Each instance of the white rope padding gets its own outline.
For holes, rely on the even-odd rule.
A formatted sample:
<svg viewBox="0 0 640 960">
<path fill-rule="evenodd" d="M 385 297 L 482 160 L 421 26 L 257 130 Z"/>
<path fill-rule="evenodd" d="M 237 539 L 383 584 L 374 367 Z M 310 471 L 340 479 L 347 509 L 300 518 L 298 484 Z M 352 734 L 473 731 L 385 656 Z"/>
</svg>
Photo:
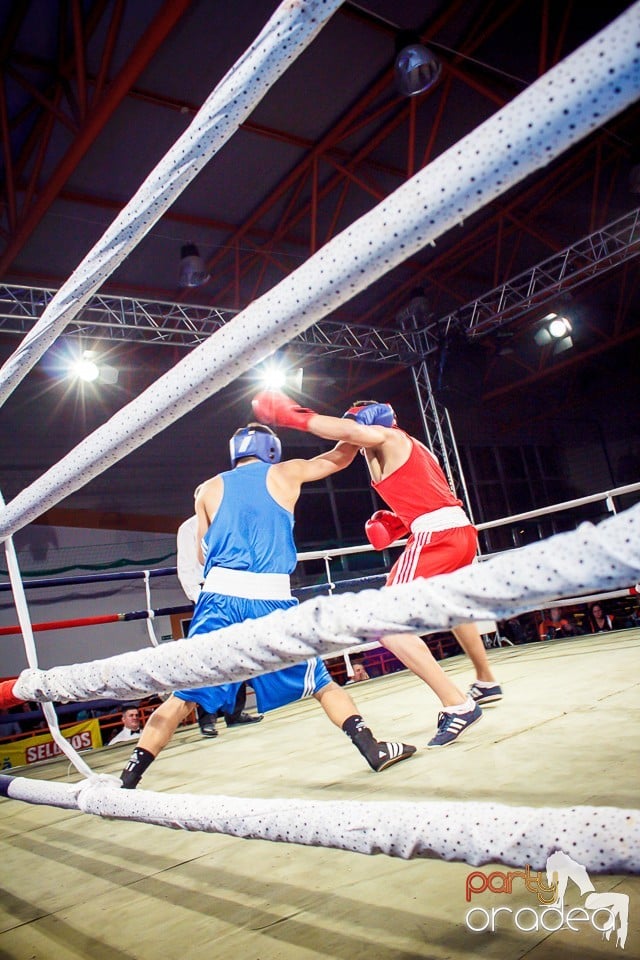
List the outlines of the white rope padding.
<svg viewBox="0 0 640 960">
<path fill-rule="evenodd" d="M 640 93 L 640 57 L 638 53 L 640 0 L 606 28 L 407 182 L 374 209 L 337 236 L 288 277 L 241 312 L 18 495 L 0 514 L 0 539 L 15 532 L 152 437 L 372 283 L 393 268 L 550 161 L 631 104 Z"/>
<path fill-rule="evenodd" d="M 464 862 L 477 866 L 490 862 L 522 867 L 527 862 L 533 870 L 544 870 L 548 855 L 564 848 L 591 873 L 640 873 L 640 812 L 606 807 L 533 808 L 469 802 L 392 802 L 318 801 L 280 798 L 261 799 L 183 794 L 165 795 L 144 790 L 128 791 L 120 789 L 120 780 L 102 775 L 75 785 L 0 776 L 0 792 L 11 799 L 72 809 L 110 819 L 133 820 L 176 829 L 224 834 L 242 838 L 335 848 L 367 855 L 380 854 L 403 859 L 425 858 Z"/>
<path fill-rule="evenodd" d="M 215 88 L 187 129 L 149 175 L 106 232 L 52 299 L 38 322 L 25 337 L 20 346 L 0 370 L 0 405 L 5 400 L 70 321 L 77 315 L 88 299 L 114 271 L 214 155 L 223 146 L 297 56 L 311 43 L 326 21 L 341 4 L 343 0 L 284 0 L 253 43 Z"/>
<path fill-rule="evenodd" d="M 443 630 L 471 621 L 500 619 L 545 605 L 556 597 L 598 589 L 616 589 L 634 581 L 640 571 L 640 504 L 594 525 L 584 523 L 576 530 L 500 555 L 450 574 L 381 589 L 311 599 L 294 608 L 154 648 L 141 650 L 87 663 L 21 672 L 13 690 L 16 696 L 25 700 L 79 701 L 97 698 L 135 698 L 147 694 L 245 679 L 319 654 L 340 653 L 359 642 L 382 639 L 386 634 Z"/>
</svg>

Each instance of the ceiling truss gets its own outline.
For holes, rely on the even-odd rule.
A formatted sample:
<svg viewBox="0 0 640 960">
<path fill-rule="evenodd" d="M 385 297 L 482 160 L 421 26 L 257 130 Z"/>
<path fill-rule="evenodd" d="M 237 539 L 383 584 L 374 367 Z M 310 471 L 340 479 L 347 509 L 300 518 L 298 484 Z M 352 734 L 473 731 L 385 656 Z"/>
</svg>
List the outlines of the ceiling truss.
<svg viewBox="0 0 640 960">
<path fill-rule="evenodd" d="M 555 296 L 566 293 L 640 254 L 640 207 L 583 239 L 445 317 L 422 323 L 406 309 L 402 313 L 402 329 L 350 323 L 328 318 L 313 325 L 292 341 L 321 356 L 409 365 L 417 363 L 439 348 L 451 327 L 463 330 L 470 339 L 486 335 L 545 305 Z M 238 311 L 219 307 L 101 295 L 90 299 L 78 316 L 68 324 L 64 335 L 93 340 L 106 340 L 192 348 L 203 342 L 236 315 Z M 55 294 L 56 290 L 0 284 L 0 334 L 25 335 L 34 326 Z"/>
<path fill-rule="evenodd" d="M 485 335 L 536 308 L 540 308 L 559 295 L 576 289 L 583 284 L 640 254 L 640 208 L 636 208 L 627 215 L 591 234 L 550 258 L 504 283 L 439 321 L 439 325 L 459 324 L 472 337 Z"/>
</svg>

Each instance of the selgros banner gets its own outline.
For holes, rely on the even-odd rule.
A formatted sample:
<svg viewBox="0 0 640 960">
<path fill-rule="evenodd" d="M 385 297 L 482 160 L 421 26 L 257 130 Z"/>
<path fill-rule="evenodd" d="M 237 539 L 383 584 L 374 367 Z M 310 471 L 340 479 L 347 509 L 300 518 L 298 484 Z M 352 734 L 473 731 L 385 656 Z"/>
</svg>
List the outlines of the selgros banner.
<svg viewBox="0 0 640 960">
<path fill-rule="evenodd" d="M 62 752 L 49 733 L 44 733 L 36 736 L 28 737 L 10 743 L 0 744 L 0 768 L 5 769 L 29 765 L 44 760 L 59 756 Z M 102 737 L 98 719 L 91 719 L 71 726 L 62 731 L 64 736 L 77 751 L 102 747 Z"/>
</svg>

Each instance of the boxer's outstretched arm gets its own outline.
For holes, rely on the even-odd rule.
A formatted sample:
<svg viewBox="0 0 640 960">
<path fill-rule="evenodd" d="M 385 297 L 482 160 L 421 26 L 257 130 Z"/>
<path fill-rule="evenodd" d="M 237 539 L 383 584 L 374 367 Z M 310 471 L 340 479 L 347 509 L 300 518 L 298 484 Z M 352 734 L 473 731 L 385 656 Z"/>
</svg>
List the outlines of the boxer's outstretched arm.
<svg viewBox="0 0 640 960">
<path fill-rule="evenodd" d="M 288 427 L 308 432 L 323 439 L 342 441 L 354 445 L 358 448 L 376 446 L 383 442 L 390 428 L 374 425 L 365 424 L 353 419 L 336 417 L 319 414 L 307 407 L 303 407 L 296 403 L 279 391 L 263 391 L 255 396 L 252 402 L 253 412 L 257 419 L 277 427 Z"/>
</svg>

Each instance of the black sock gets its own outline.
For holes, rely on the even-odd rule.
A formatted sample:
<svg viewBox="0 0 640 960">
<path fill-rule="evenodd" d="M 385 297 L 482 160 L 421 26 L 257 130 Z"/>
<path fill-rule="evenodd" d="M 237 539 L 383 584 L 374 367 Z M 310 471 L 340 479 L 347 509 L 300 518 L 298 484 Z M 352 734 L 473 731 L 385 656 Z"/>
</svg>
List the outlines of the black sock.
<svg viewBox="0 0 640 960">
<path fill-rule="evenodd" d="M 364 719 L 359 715 L 352 715 L 345 720 L 342 726 L 342 731 L 353 740 L 356 735 L 362 731 L 367 729 Z"/>
<path fill-rule="evenodd" d="M 124 789 L 135 789 L 144 773 L 156 757 L 151 752 L 143 748 L 135 747 L 129 760 L 120 777 Z"/>
</svg>

